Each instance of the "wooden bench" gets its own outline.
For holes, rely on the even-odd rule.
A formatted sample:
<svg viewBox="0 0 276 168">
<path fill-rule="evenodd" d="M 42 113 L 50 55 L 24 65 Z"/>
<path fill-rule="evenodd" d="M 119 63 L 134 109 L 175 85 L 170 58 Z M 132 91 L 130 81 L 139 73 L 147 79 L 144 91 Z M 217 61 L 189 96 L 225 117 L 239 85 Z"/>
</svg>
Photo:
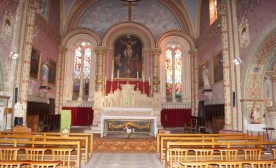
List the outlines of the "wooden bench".
<svg viewBox="0 0 276 168">
<path fill-rule="evenodd" d="M 245 160 L 241 160 L 239 161 L 211 161 L 193 162 L 182 162 L 178 164 L 180 165 L 176 167 L 179 168 L 188 168 L 186 167 L 195 168 L 199 168 L 216 167 L 220 167 L 218 168 L 225 167 L 238 168 L 242 168 L 246 166 L 257 168 L 269 168 L 274 166 L 275 164 L 275 160 L 249 160 L 251 161 Z"/>
<path fill-rule="evenodd" d="M 161 160 L 165 158 L 163 157 L 166 150 L 166 143 L 170 141 L 174 141 L 189 142 L 207 142 L 232 141 L 241 142 L 246 141 L 262 141 L 262 139 L 261 137 L 243 136 L 232 136 L 234 137 L 226 136 L 227 137 L 222 136 L 212 137 L 186 137 L 182 136 L 184 137 L 161 137 L 160 144 L 160 158 Z"/>
<path fill-rule="evenodd" d="M 57 141 L 38 141 L 20 140 L 5 140 L 5 142 L 8 146 L 9 145 L 21 148 L 29 147 L 33 147 L 33 148 L 37 147 L 41 147 L 48 148 L 48 149 L 61 147 L 64 148 L 65 146 L 69 148 L 75 147 L 76 155 L 74 155 L 76 158 L 76 165 L 79 167 L 81 167 L 81 148 L 80 141 L 59 141 L 57 145 Z M 10 141 L 10 143 L 7 142 Z"/>
<path fill-rule="evenodd" d="M 28 135 L 35 135 L 52 136 L 61 136 L 78 137 L 88 137 L 88 146 L 86 143 L 82 143 L 82 147 L 84 147 L 83 145 L 87 146 L 88 148 L 89 153 L 90 157 L 92 156 L 93 148 L 93 136 L 94 138 L 93 134 L 87 133 L 69 133 L 53 132 L 26 132 L 28 133 L 24 132 L 0 132 L 0 135 L 22 135 L 20 136 L 25 135 L 23 136 Z"/>
<path fill-rule="evenodd" d="M 161 137 L 227 137 L 232 136 L 230 137 L 239 136 L 241 137 L 242 136 L 246 137 L 249 135 L 241 133 L 243 134 L 157 134 L 157 153 L 159 153 L 161 148 Z"/>
<path fill-rule="evenodd" d="M 0 167 L 3 168 L 21 168 L 19 167 L 24 166 L 28 165 L 32 167 L 30 168 L 55 168 L 59 165 L 60 165 L 61 162 L 59 161 L 33 161 L 24 160 L 20 161 L 0 161 Z"/>
</svg>

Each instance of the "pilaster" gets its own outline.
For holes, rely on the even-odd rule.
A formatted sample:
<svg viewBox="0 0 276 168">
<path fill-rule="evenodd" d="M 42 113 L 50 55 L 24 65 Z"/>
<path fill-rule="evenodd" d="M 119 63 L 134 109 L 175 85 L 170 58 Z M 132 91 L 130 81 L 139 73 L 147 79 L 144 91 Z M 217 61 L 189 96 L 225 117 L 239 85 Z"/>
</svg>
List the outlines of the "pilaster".
<svg viewBox="0 0 276 168">
<path fill-rule="evenodd" d="M 97 66 L 96 79 L 96 85 L 97 91 L 103 91 L 103 77 L 104 79 L 103 74 L 103 56 L 106 51 L 105 47 L 100 46 L 96 46 L 98 47 L 95 47 L 95 51 L 97 59 L 96 58 L 97 63 L 96 61 Z"/>
<path fill-rule="evenodd" d="M 192 74 L 191 79 L 192 81 L 191 92 L 192 100 L 191 98 L 192 104 L 192 115 L 197 116 L 198 114 L 198 60 L 197 62 L 198 51 L 197 49 L 193 49 L 189 51 L 189 53 L 192 57 L 191 62 L 191 74 Z"/>
<path fill-rule="evenodd" d="M 160 75 L 159 71 L 160 67 L 160 58 L 161 50 L 160 48 L 156 48 L 152 50 L 153 58 L 153 81 L 152 79 L 153 87 L 153 93 L 161 92 L 160 91 Z"/>
</svg>

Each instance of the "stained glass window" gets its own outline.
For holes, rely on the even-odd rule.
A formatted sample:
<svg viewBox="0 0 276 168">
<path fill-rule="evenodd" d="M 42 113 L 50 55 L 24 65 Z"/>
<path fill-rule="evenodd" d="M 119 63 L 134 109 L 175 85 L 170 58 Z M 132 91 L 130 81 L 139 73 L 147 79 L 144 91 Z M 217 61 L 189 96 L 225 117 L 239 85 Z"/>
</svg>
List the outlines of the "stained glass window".
<svg viewBox="0 0 276 168">
<path fill-rule="evenodd" d="M 210 26 L 217 18 L 217 0 L 209 0 L 209 8 L 210 22 Z"/>
<path fill-rule="evenodd" d="M 172 96 L 173 86 L 175 89 L 175 98 L 180 99 L 181 99 L 182 95 L 181 89 L 182 87 L 182 77 L 181 79 L 182 73 L 182 54 L 180 49 L 174 48 L 177 46 L 175 45 L 171 45 L 171 48 L 166 49 L 166 97 L 168 101 L 172 100 Z M 174 53 L 174 56 L 172 54 Z M 174 50 L 174 52 L 173 51 L 171 50 Z"/>
<path fill-rule="evenodd" d="M 73 100 L 77 99 L 79 97 L 80 93 L 79 94 L 80 90 L 81 81 L 82 79 L 83 86 L 84 96 L 87 96 L 89 93 L 89 82 L 90 78 L 91 60 L 91 47 L 90 43 L 82 42 L 83 43 L 78 43 L 75 49 L 74 66 L 74 70 L 73 89 Z"/>
</svg>

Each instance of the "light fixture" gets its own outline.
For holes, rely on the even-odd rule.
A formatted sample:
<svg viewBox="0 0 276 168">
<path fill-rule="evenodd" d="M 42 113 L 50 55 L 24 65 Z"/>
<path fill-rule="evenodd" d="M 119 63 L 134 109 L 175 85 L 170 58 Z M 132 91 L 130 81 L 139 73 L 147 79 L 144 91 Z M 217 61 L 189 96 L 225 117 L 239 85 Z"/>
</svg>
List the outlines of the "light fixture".
<svg viewBox="0 0 276 168">
<path fill-rule="evenodd" d="M 234 64 L 237 65 L 241 64 L 242 62 L 243 61 L 239 58 L 235 58 L 233 61 Z"/>
<path fill-rule="evenodd" d="M 13 51 L 11 51 L 10 54 L 10 58 L 13 58 L 11 59 L 16 60 L 18 58 L 19 54 L 17 52 Z"/>
</svg>

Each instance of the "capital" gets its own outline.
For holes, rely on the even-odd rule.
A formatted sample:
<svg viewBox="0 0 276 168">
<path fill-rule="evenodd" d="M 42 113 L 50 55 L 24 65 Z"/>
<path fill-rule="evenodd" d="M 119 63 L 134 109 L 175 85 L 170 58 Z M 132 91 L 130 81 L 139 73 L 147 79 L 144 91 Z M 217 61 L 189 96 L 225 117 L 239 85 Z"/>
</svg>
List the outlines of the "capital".
<svg viewBox="0 0 276 168">
<path fill-rule="evenodd" d="M 160 48 L 156 48 L 152 49 L 152 54 L 155 55 L 160 55 L 162 51 L 161 50 Z"/>
<path fill-rule="evenodd" d="M 106 52 L 106 51 L 105 47 L 101 46 L 97 46 L 96 48 L 95 46 L 95 52 L 98 56 L 98 54 L 102 54 Z"/>
<path fill-rule="evenodd" d="M 64 53 L 67 52 L 68 48 L 63 46 L 59 46 L 59 51 L 60 53 Z"/>
<path fill-rule="evenodd" d="M 189 49 L 189 54 L 193 56 L 197 56 L 198 54 L 198 49 L 191 49 L 190 51 Z"/>
</svg>

